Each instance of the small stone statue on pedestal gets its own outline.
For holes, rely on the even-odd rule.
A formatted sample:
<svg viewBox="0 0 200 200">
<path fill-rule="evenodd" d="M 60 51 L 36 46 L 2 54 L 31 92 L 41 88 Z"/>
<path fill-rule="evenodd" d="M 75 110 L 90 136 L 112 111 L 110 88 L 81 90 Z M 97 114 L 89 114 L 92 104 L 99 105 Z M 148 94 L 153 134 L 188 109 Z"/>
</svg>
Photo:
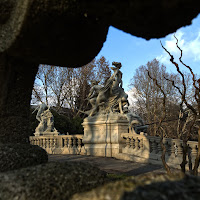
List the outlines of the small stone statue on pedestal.
<svg viewBox="0 0 200 200">
<path fill-rule="evenodd" d="M 38 111 L 36 117 L 36 118 L 39 122 L 39 125 L 36 127 L 34 135 L 37 136 L 44 136 L 48 135 L 57 136 L 59 134 L 57 130 L 55 129 L 54 124 L 54 119 L 53 115 L 50 110 L 50 107 L 43 103 L 41 105 L 36 108 L 33 112 L 34 113 L 37 109 Z"/>
</svg>

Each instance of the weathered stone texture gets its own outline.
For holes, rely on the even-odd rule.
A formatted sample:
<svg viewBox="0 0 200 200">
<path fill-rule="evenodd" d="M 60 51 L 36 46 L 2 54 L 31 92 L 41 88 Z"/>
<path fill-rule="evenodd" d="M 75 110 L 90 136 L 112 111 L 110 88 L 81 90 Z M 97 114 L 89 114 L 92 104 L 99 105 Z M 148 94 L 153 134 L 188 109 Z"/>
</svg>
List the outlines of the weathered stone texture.
<svg viewBox="0 0 200 200">
<path fill-rule="evenodd" d="M 0 56 L 0 116 L 0 142 L 3 143 L 13 143 L 11 142 L 18 143 L 24 143 L 28 142 L 28 138 L 30 135 L 29 128 L 30 104 L 30 100 L 36 72 L 37 74 L 38 65 L 23 61 L 4 54 Z"/>
<path fill-rule="evenodd" d="M 98 114 L 94 116 L 85 118 L 83 123 L 82 124 L 84 128 L 84 134 L 83 139 L 84 147 L 86 150 L 87 155 L 100 156 L 110 157 L 114 157 L 122 151 L 122 147 L 123 143 L 122 141 L 121 134 L 124 133 L 128 132 L 128 122 L 126 116 L 122 114 L 118 113 L 111 113 L 107 114 Z"/>
<path fill-rule="evenodd" d="M 114 2 L 107 0 L 98 1 L 96 0 L 91 1 L 85 0 L 33 0 L 2 0 L 0 3 L 0 52 L 10 51 L 8 54 L 39 63 L 51 64 L 70 67 L 75 66 L 81 66 L 92 60 L 98 53 L 102 47 L 103 43 L 106 39 L 107 31 L 110 25 L 136 36 L 142 37 L 147 39 L 163 37 L 183 26 L 191 24 L 191 20 L 200 12 L 200 2 L 197 0 L 192 1 L 188 0 L 178 0 L 174 1 L 162 0 L 145 1 L 137 0 L 131 0 L 125 1 L 119 0 Z"/>
<path fill-rule="evenodd" d="M 163 200 L 167 199 L 172 200 L 194 200 L 199 199 L 200 191 L 199 192 L 200 182 L 200 178 L 198 177 L 190 176 L 186 176 L 183 180 L 175 181 L 168 181 L 160 183 L 161 182 L 154 183 L 140 187 L 138 187 L 135 191 L 129 192 L 124 193 L 122 200 L 141 200 L 139 199 L 146 200 L 152 199 Z"/>
<path fill-rule="evenodd" d="M 0 144 L 0 172 L 8 171 L 26 167 L 40 164 L 45 163 L 48 161 L 48 156 L 45 150 L 37 146 L 33 146 L 28 144 Z"/>
<path fill-rule="evenodd" d="M 106 184 L 104 186 L 96 188 L 89 192 L 79 194 L 75 194 L 71 199 L 72 200 L 109 200 L 113 199 L 118 200 L 150 200 L 148 199 L 165 200 L 171 199 L 174 200 L 194 200 L 199 198 L 200 193 L 199 189 L 200 185 L 200 178 L 192 176 L 185 176 L 185 178 L 183 174 L 176 174 L 172 176 L 164 175 L 149 174 L 147 175 L 142 175 L 135 177 L 133 177 L 119 181 Z"/>
<path fill-rule="evenodd" d="M 164 0 L 144 1 L 136 0 L 123 1 L 119 0 L 114 2 L 106 0 L 99 1 L 95 0 L 91 1 L 85 0 L 0 0 L 0 112 L 0 142 L 26 142 L 28 134 L 28 114 L 32 87 L 38 64 L 40 63 L 71 67 L 83 66 L 92 60 L 99 52 L 102 47 L 107 35 L 108 27 L 112 25 L 133 35 L 142 37 L 148 39 L 155 37 L 162 37 L 169 33 L 174 32 L 178 28 L 185 25 L 191 24 L 191 20 L 200 12 L 200 2 L 197 0 L 192 1 L 188 0 L 180 0 L 172 1 Z"/>
<path fill-rule="evenodd" d="M 0 21 L 4 21 L 4 23 L 0 25 L 0 52 L 8 51 L 10 55 L 22 58 L 29 61 L 38 63 L 51 64 L 70 67 L 75 66 L 79 67 L 90 62 L 98 53 L 102 47 L 107 35 L 108 25 L 99 22 L 99 20 L 96 20 L 96 16 L 87 16 L 87 10 L 82 8 L 81 1 L 67 0 L 25 0 L 27 1 L 21 0 L 17 1 L 13 0 L 6 0 L 6 3 L 12 4 L 4 12 L 10 12 L 10 16 L 2 18 L 0 16 Z M 0 3 L 0 7 L 4 7 L 5 3 L 4 1 Z"/>
<path fill-rule="evenodd" d="M 64 199 L 68 199 L 74 194 L 80 192 L 87 191 L 102 184 L 105 179 L 105 173 L 94 167 L 88 164 L 84 163 L 51 163 L 40 165 L 30 168 L 26 168 L 7 173 L 0 173 L 0 199 L 8 199 L 39 200 L 44 200 L 55 199 L 59 200 Z"/>
</svg>

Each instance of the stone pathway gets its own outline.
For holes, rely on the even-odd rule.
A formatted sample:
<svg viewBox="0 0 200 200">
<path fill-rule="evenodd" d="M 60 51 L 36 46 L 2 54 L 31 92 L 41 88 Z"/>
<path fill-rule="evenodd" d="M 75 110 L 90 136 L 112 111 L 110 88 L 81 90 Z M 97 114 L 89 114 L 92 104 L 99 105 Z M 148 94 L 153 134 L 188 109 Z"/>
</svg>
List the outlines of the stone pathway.
<svg viewBox="0 0 200 200">
<path fill-rule="evenodd" d="M 165 171 L 162 166 L 149 164 L 139 163 L 134 162 L 130 161 L 119 160 L 114 158 L 98 157 L 91 156 L 73 155 L 49 155 L 49 162 L 53 161 L 60 162 L 72 161 L 75 162 L 85 162 L 90 163 L 90 164 L 95 166 L 108 173 L 119 174 L 124 174 L 130 176 L 135 176 L 140 174 L 144 174 L 152 172 L 159 173 L 164 173 Z"/>
</svg>

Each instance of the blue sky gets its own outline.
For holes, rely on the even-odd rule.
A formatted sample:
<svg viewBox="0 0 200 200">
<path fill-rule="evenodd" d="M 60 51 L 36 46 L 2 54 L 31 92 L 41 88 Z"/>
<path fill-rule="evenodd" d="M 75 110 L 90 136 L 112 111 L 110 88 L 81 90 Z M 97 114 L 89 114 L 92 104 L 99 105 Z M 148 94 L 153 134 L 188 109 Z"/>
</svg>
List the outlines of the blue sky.
<svg viewBox="0 0 200 200">
<path fill-rule="evenodd" d="M 168 35 L 164 38 L 147 40 L 137 37 L 131 35 L 113 27 L 110 27 L 108 32 L 107 39 L 97 57 L 104 56 L 109 62 L 111 67 L 112 61 L 117 61 L 122 63 L 121 71 L 123 72 L 123 78 L 124 88 L 127 92 L 130 80 L 133 76 L 135 72 L 135 69 L 142 65 L 144 65 L 148 62 L 156 58 L 167 67 L 168 72 L 176 72 L 175 67 L 170 63 L 168 54 L 163 50 L 160 44 L 160 40 L 165 47 L 175 56 L 177 62 L 180 55 L 179 51 L 176 47 L 175 40 L 173 36 L 174 33 Z M 182 60 L 193 69 L 194 73 L 200 74 L 200 14 L 196 18 L 192 20 L 192 25 L 187 26 L 179 29 L 175 32 L 176 36 L 179 40 L 179 45 L 183 51 L 183 56 Z M 180 69 L 187 71 L 185 68 L 180 65 Z"/>
</svg>

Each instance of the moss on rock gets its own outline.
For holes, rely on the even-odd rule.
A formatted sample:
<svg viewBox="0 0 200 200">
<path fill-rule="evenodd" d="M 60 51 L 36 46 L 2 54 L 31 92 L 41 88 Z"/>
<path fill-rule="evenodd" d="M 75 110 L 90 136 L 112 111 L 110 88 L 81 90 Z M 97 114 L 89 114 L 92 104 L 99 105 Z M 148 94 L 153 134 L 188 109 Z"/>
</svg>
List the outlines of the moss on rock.
<svg viewBox="0 0 200 200">
<path fill-rule="evenodd" d="M 37 146 L 35 146 L 28 144 L 15 144 L 12 143 L 8 144 L 0 144 L 0 172 L 2 172 L 17 169 L 25 167 L 32 166 L 40 164 L 45 163 L 48 161 L 48 156 L 45 150 Z"/>
<path fill-rule="evenodd" d="M 154 188 L 154 192 L 159 191 L 160 187 L 162 187 L 166 189 L 165 194 L 167 194 L 170 190 L 174 190 L 173 185 L 171 188 L 172 182 L 173 184 L 177 183 L 172 181 L 182 180 L 180 182 L 185 180 L 183 174 L 175 174 L 170 176 L 166 174 L 158 174 L 150 173 L 152 174 L 141 175 L 134 177 L 130 177 L 126 179 L 106 184 L 103 186 L 92 190 L 92 191 L 74 195 L 71 200 L 110 200 L 115 199 L 115 200 L 142 199 L 141 196 L 138 195 L 138 198 L 136 198 L 137 191 L 139 186 L 140 190 L 144 195 L 145 193 L 145 200 L 154 199 L 158 200 L 162 195 L 162 193 L 164 190 L 157 195 L 156 198 L 153 195 L 151 199 L 146 192 L 146 187 L 150 187 L 152 184 L 156 185 Z M 200 179 L 198 179 L 199 183 L 200 185 Z M 194 180 L 194 177 L 190 178 Z M 168 185 L 168 187 L 164 186 Z M 192 186 L 191 184 L 190 187 Z M 181 192 L 180 190 L 179 193 Z M 164 198 L 167 199 L 169 198 Z"/>
<path fill-rule="evenodd" d="M 106 174 L 97 168 L 85 163 L 72 162 L 58 163 L 51 162 L 51 163 L 44 164 L 35 166 L 36 167 L 25 168 L 0 174 L 0 199 L 16 199 L 31 200 L 35 199 L 40 200 L 40 199 L 44 200 L 55 199 L 59 200 L 62 199 L 69 199 L 73 194 L 89 190 L 102 184 L 106 178 Z"/>
</svg>

